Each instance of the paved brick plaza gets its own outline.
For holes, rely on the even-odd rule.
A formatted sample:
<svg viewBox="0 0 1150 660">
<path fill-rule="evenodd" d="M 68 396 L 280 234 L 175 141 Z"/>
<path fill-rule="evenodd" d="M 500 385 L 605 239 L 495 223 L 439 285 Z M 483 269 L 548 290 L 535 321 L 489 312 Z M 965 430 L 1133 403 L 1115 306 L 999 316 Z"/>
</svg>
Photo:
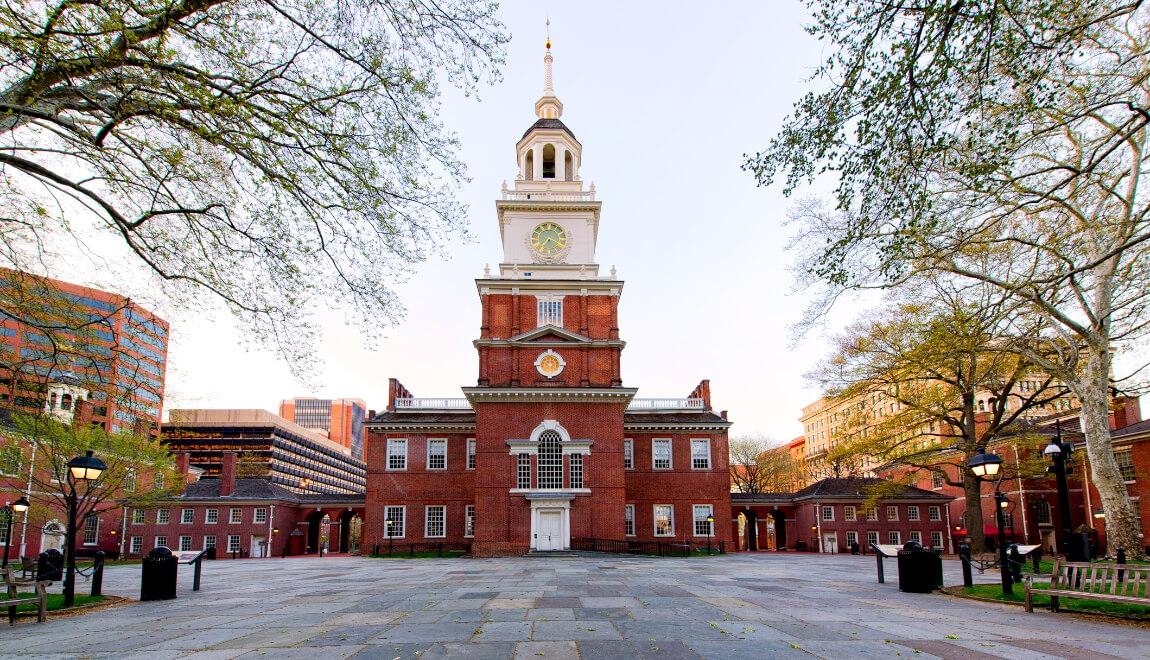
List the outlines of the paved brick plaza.
<svg viewBox="0 0 1150 660">
<path fill-rule="evenodd" d="M 843 658 L 931 656 L 973 658 L 1150 657 L 1150 629 L 1106 624 L 1065 615 L 1027 614 L 1017 609 L 934 595 L 901 594 L 894 583 L 876 584 L 873 557 L 790 555 L 734 555 L 711 559 L 660 559 L 603 557 L 517 558 L 474 560 L 376 560 L 353 558 L 221 561 L 206 564 L 202 592 L 190 592 L 190 569 L 182 566 L 179 600 L 132 604 L 79 617 L 53 619 L 43 626 L 25 622 L 0 634 L 0 654 L 28 656 L 64 654 L 99 657 L 194 658 L 270 657 L 467 658 L 757 658 L 778 656 Z M 110 568 L 105 591 L 137 597 L 139 566 Z M 956 562 L 947 562 L 947 583 L 959 581 Z"/>
</svg>

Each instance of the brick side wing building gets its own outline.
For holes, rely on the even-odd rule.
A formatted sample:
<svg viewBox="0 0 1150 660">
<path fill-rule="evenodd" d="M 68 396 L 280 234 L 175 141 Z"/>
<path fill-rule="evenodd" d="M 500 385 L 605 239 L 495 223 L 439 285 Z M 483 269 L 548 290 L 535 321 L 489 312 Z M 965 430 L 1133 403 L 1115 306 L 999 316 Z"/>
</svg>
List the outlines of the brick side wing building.
<svg viewBox="0 0 1150 660">
<path fill-rule="evenodd" d="M 712 411 L 709 383 L 704 381 L 684 399 L 636 399 L 637 388 L 623 387 L 618 306 L 624 283 L 612 273 L 601 276 L 595 256 L 601 206 L 580 176 L 582 145 L 560 118 L 563 107 L 552 88 L 550 45 L 548 41 L 544 95 L 535 104 L 537 119 L 516 145 L 518 172 L 513 188 L 504 187 L 496 206 L 504 256 L 495 275 L 488 270 L 476 283 L 482 310 L 479 336 L 474 342 L 479 361 L 476 386 L 463 388 L 463 399 L 420 399 L 392 379 L 387 410 L 368 421 L 365 544 L 401 539 L 407 542 L 470 542 L 474 554 L 481 556 L 570 549 L 582 539 L 678 540 L 702 544 L 729 539 L 730 525 L 714 523 L 730 511 L 726 416 Z"/>
</svg>

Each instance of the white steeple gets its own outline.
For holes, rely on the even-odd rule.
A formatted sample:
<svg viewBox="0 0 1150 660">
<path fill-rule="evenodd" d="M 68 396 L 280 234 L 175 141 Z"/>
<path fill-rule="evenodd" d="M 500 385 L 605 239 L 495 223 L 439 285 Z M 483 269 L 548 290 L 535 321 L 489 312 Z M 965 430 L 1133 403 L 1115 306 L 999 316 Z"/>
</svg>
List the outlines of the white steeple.
<svg viewBox="0 0 1150 660">
<path fill-rule="evenodd" d="M 544 89 L 543 96 L 535 103 L 536 116 L 541 119 L 558 119 L 562 116 L 563 105 L 555 95 L 553 84 L 553 58 L 551 52 L 551 42 L 549 34 L 549 18 L 547 24 L 547 30 L 546 49 L 544 59 Z"/>
</svg>

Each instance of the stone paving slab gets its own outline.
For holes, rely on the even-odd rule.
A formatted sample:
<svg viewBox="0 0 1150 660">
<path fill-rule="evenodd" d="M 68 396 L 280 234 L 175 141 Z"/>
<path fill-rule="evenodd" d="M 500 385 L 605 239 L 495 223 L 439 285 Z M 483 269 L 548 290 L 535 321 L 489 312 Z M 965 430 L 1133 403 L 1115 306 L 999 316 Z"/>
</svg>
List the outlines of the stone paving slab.
<svg viewBox="0 0 1150 660">
<path fill-rule="evenodd" d="M 205 660 L 276 658 L 468 658 L 498 660 L 650 658 L 858 658 L 1103 658 L 1150 658 L 1150 629 L 1045 612 L 1027 615 L 1019 608 L 959 599 L 939 594 L 902 594 L 895 581 L 879 585 L 875 579 L 873 558 L 785 553 L 684 559 L 599 556 L 491 559 L 375 560 L 358 558 L 223 560 L 205 564 L 202 592 L 190 592 L 190 572 L 182 568 L 177 600 L 132 604 L 38 624 L 28 621 L 0 632 L 0 656 L 21 658 L 80 657 L 152 660 L 195 658 Z M 139 594 L 139 566 L 114 566 L 105 575 L 105 592 L 132 598 Z M 947 583 L 960 581 L 957 563 L 945 562 Z M 979 580 L 994 583 L 997 576 L 987 573 Z"/>
</svg>

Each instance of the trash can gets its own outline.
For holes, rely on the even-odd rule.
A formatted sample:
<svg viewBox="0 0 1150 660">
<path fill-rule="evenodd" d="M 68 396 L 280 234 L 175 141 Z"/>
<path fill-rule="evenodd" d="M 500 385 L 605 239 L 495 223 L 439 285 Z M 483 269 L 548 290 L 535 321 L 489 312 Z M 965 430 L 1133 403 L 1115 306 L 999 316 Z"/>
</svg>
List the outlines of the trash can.
<svg viewBox="0 0 1150 660">
<path fill-rule="evenodd" d="M 897 553 L 897 560 L 900 591 L 912 593 L 928 593 L 942 586 L 942 567 L 940 551 L 924 549 L 918 542 L 911 541 L 904 544 L 903 549 Z"/>
<path fill-rule="evenodd" d="M 216 555 L 217 551 L 215 546 L 210 546 L 205 552 L 205 559 L 210 560 L 216 560 Z"/>
<path fill-rule="evenodd" d="M 61 581 L 63 577 L 64 556 L 58 549 L 52 548 L 38 555 L 36 576 L 36 580 Z"/>
<path fill-rule="evenodd" d="M 161 546 L 149 552 L 142 562 L 141 591 L 141 601 L 176 599 L 176 593 L 178 560 L 169 548 Z"/>
</svg>

